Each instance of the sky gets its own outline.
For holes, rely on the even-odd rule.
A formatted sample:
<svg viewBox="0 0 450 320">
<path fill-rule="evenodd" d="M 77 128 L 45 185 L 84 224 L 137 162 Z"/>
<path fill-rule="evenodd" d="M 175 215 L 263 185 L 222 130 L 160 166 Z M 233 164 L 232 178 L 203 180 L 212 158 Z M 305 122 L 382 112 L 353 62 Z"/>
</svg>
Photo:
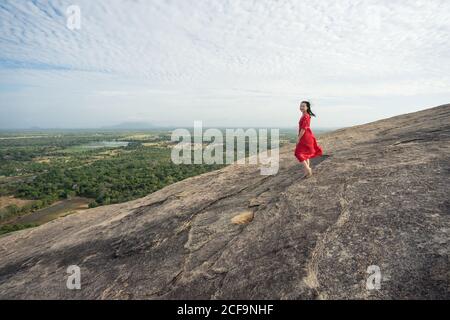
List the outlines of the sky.
<svg viewBox="0 0 450 320">
<path fill-rule="evenodd" d="M 0 5 L 0 129 L 37 127 L 46 128 L 87 128 L 107 126 L 125 122 L 147 122 L 159 126 L 192 127 L 194 120 L 201 120 L 204 126 L 257 127 L 297 127 L 300 114 L 298 108 L 300 101 L 309 100 L 317 117 L 312 119 L 312 127 L 343 127 L 366 123 L 396 115 L 421 110 L 450 102 L 450 1 L 446 0 L 277 0 L 91 0 L 49 1 L 1 0 Z M 75 4 L 81 15 L 72 10 Z"/>
</svg>

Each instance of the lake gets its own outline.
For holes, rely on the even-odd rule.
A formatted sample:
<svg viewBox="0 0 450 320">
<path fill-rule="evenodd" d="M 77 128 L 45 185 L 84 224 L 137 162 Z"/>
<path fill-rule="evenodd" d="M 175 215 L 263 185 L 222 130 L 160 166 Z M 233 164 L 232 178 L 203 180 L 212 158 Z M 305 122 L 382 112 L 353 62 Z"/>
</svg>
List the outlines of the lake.
<svg viewBox="0 0 450 320">
<path fill-rule="evenodd" d="M 89 149 L 104 148 L 114 148 L 128 146 L 130 142 L 126 141 L 95 141 L 97 142 L 92 142 L 87 144 L 81 145 L 78 147 L 83 148 Z"/>
<path fill-rule="evenodd" d="M 114 141 L 97 141 L 91 142 L 84 144 L 72 146 L 62 150 L 64 152 L 82 152 L 88 150 L 98 149 L 103 148 L 116 148 L 128 146 L 130 142 L 128 141 L 118 141 L 112 140 Z"/>
</svg>

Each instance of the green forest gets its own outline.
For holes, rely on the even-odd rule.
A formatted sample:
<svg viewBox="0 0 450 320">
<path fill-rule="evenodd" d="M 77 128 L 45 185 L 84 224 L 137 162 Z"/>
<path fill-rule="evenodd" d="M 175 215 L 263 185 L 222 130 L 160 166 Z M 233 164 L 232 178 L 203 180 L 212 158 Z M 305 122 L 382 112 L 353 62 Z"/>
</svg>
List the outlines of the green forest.
<svg viewBox="0 0 450 320">
<path fill-rule="evenodd" d="M 82 197 L 88 199 L 88 207 L 93 207 L 124 202 L 142 197 L 175 182 L 210 171 L 222 168 L 226 164 L 174 164 L 170 157 L 172 144 L 169 131 L 125 132 L 110 132 L 72 131 L 70 132 L 16 132 L 0 133 L 0 196 L 7 200 L 11 197 L 17 199 L 32 200 L 22 205 L 5 203 L 0 209 L 0 234 L 34 226 L 33 223 L 19 224 L 14 219 L 50 206 L 56 202 L 77 197 Z M 291 141 L 296 134 L 290 132 L 284 135 L 284 141 Z"/>
</svg>

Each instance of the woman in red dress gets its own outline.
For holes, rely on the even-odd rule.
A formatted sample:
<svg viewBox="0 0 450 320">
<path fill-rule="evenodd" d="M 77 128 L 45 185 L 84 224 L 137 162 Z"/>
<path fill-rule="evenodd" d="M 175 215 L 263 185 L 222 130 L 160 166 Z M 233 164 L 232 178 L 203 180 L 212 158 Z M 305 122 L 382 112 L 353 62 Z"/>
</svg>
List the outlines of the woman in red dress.
<svg viewBox="0 0 450 320">
<path fill-rule="evenodd" d="M 316 139 L 313 134 L 310 127 L 311 116 L 316 116 L 311 110 L 310 103 L 307 101 L 302 101 L 300 105 L 300 110 L 303 114 L 299 121 L 299 127 L 298 140 L 295 151 L 295 155 L 298 160 L 303 164 L 305 172 L 305 177 L 308 178 L 312 176 L 312 169 L 310 168 L 310 164 L 309 159 L 319 156 L 323 155 L 323 150 L 317 143 Z"/>
</svg>

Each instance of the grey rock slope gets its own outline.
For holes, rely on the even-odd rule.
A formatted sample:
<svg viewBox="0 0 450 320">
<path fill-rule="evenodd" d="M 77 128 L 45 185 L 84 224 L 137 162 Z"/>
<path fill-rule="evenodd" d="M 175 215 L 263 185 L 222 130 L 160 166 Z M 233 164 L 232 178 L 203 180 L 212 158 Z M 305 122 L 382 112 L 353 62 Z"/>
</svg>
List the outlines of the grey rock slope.
<svg viewBox="0 0 450 320">
<path fill-rule="evenodd" d="M 325 155 L 312 161 L 314 176 L 305 180 L 300 165 L 293 155 L 294 144 L 285 146 L 280 150 L 280 170 L 274 176 L 262 176 L 257 165 L 234 165 L 173 184 L 146 197 L 127 203 L 91 209 L 53 221 L 37 228 L 17 232 L 0 238 L 0 299 L 44 298 L 82 299 L 367 299 L 450 298 L 450 204 L 449 200 L 450 104 L 335 131 L 318 137 L 318 142 L 323 147 Z M 66 286 L 68 265 L 78 265 L 81 270 L 81 290 L 69 290 Z M 366 269 L 372 265 L 379 266 L 381 274 L 381 289 L 368 291 L 366 284 L 369 274 Z M 233 223 L 232 219 L 241 213 L 252 220 L 242 224 Z"/>
</svg>

